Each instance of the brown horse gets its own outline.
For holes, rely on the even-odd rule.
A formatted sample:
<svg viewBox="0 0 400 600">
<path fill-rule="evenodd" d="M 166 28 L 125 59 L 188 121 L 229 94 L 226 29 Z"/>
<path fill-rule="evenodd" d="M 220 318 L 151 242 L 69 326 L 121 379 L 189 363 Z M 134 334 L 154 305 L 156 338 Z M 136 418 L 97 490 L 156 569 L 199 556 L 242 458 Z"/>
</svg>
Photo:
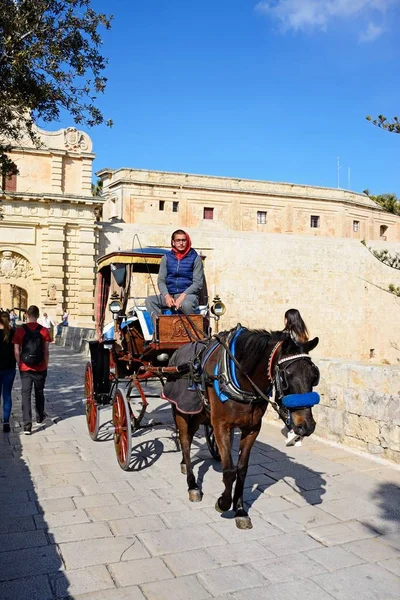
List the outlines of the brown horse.
<svg viewBox="0 0 400 600">
<path fill-rule="evenodd" d="M 253 527 L 245 509 L 243 498 L 244 486 L 251 450 L 260 430 L 263 416 L 269 403 L 278 411 L 279 415 L 296 434 L 303 437 L 311 435 L 316 427 L 311 407 L 319 401 L 319 396 L 311 390 L 318 382 L 320 373 L 307 354 L 318 344 L 318 338 L 301 345 L 294 342 L 286 333 L 241 329 L 223 334 L 203 352 L 201 367 L 201 385 L 205 401 L 205 408 L 201 413 L 193 415 L 183 414 L 173 405 L 173 412 L 179 435 L 182 452 L 181 471 L 186 474 L 190 501 L 201 501 L 201 492 L 194 476 L 190 458 L 190 451 L 193 438 L 201 423 L 211 422 L 222 463 L 224 490 L 216 503 L 216 510 L 223 513 L 233 507 L 237 527 L 244 529 Z M 237 426 L 241 432 L 238 465 L 233 464 L 231 452 L 232 433 Z M 275 387 L 275 403 L 269 396 Z"/>
</svg>

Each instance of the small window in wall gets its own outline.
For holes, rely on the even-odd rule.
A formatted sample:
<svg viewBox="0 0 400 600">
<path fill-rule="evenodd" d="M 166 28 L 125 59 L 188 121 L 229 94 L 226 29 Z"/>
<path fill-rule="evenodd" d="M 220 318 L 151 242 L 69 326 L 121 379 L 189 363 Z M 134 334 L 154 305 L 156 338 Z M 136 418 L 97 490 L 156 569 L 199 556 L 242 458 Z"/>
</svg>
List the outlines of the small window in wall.
<svg viewBox="0 0 400 600">
<path fill-rule="evenodd" d="M 267 214 L 267 212 L 265 211 L 257 211 L 257 224 L 266 224 Z"/>
<path fill-rule="evenodd" d="M 203 219 L 213 220 L 213 218 L 214 208 L 209 208 L 205 207 L 203 210 Z"/>
<path fill-rule="evenodd" d="M 353 220 L 353 232 L 358 232 L 360 227 L 360 222 L 355 220 Z"/>
<path fill-rule="evenodd" d="M 164 211 L 165 206 L 165 202 L 164 200 L 160 200 L 159 203 L 159 209 L 160 211 Z"/>
<path fill-rule="evenodd" d="M 177 213 L 179 209 L 179 202 L 177 201 L 173 201 L 172 206 L 172 212 Z"/>
<path fill-rule="evenodd" d="M 16 191 L 17 177 L 16 173 L 12 175 L 3 175 L 2 178 L 2 186 L 3 191 L 8 191 L 12 192 Z"/>
<path fill-rule="evenodd" d="M 320 226 L 320 218 L 319 216 L 311 215 L 310 220 L 310 227 L 313 228 L 319 228 Z"/>
<path fill-rule="evenodd" d="M 380 228 L 380 238 L 384 240 L 388 239 L 387 238 L 386 233 L 388 228 L 389 227 L 385 225 L 381 225 Z"/>
</svg>

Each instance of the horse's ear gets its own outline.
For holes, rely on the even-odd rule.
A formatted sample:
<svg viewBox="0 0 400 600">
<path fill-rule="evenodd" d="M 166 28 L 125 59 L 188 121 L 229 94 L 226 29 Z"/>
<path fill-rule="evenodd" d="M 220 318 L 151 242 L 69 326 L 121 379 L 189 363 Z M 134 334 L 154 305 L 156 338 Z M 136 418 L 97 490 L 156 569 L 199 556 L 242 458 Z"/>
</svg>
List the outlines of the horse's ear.
<svg viewBox="0 0 400 600">
<path fill-rule="evenodd" d="M 319 343 L 319 339 L 320 338 L 316 337 L 315 338 L 301 345 L 304 352 L 308 353 L 314 349 L 318 344 Z"/>
</svg>

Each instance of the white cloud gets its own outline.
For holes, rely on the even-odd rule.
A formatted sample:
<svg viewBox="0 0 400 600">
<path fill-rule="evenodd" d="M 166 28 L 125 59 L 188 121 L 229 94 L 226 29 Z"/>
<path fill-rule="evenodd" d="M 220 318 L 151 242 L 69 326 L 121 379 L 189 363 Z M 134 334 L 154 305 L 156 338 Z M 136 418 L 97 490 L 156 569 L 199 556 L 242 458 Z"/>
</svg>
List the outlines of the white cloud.
<svg viewBox="0 0 400 600">
<path fill-rule="evenodd" d="M 383 15 L 388 7 L 393 4 L 400 3 L 400 0 L 260 0 L 256 6 L 257 10 L 271 17 L 279 23 L 284 30 L 306 31 L 315 29 L 326 30 L 331 20 L 335 18 L 348 18 L 370 17 L 378 14 Z M 375 39 L 383 32 L 383 28 L 370 21 L 364 33 L 360 37 L 360 41 L 371 41 Z"/>
<path fill-rule="evenodd" d="M 383 32 L 384 31 L 383 27 L 378 26 L 371 22 L 369 22 L 367 27 L 365 31 L 359 35 L 359 41 L 364 43 L 369 42 L 371 42 L 378 38 Z"/>
</svg>

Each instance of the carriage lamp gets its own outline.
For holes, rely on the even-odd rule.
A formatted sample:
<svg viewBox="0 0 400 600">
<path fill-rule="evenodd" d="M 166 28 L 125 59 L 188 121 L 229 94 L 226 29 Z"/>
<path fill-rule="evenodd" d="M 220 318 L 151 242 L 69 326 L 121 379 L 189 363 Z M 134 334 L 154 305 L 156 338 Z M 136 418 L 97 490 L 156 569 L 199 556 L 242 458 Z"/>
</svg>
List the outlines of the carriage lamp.
<svg viewBox="0 0 400 600">
<path fill-rule="evenodd" d="M 119 301 L 119 296 L 117 292 L 113 292 L 111 296 L 111 300 L 109 305 L 109 309 L 110 311 L 113 315 L 114 319 L 116 319 L 121 310 L 122 306 L 120 299 Z"/>
<path fill-rule="evenodd" d="M 214 316 L 218 318 L 222 316 L 226 311 L 226 309 L 225 305 L 221 300 L 219 296 L 220 295 L 216 295 L 213 300 L 213 303 L 211 307 L 211 311 Z"/>
</svg>

